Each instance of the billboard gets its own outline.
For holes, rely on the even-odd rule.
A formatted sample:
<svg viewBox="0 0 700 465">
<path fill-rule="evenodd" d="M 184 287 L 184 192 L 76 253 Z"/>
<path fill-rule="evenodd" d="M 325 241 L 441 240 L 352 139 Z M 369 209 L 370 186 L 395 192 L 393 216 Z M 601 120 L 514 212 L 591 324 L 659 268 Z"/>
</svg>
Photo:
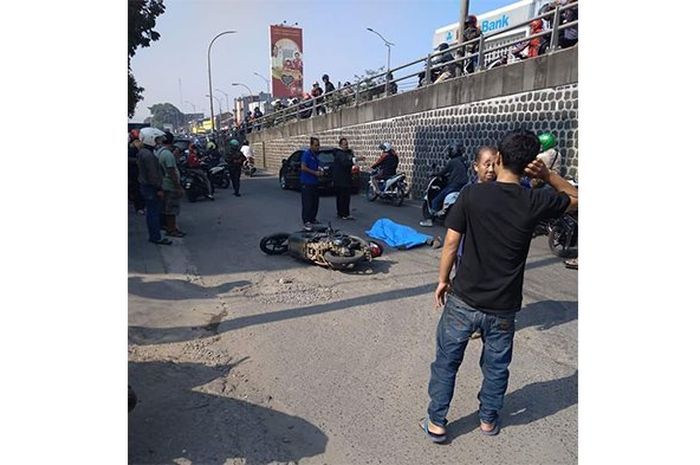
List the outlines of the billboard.
<svg viewBox="0 0 700 465">
<path fill-rule="evenodd" d="M 302 28 L 270 25 L 270 32 L 272 93 L 274 98 L 293 97 L 300 96 L 303 92 L 303 53 Z"/>
</svg>

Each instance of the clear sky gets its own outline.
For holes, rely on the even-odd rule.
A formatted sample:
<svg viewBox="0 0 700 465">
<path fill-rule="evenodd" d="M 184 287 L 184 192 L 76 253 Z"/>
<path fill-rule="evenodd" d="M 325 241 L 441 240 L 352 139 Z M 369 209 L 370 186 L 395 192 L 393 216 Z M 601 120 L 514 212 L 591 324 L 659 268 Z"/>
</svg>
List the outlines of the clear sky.
<svg viewBox="0 0 700 465">
<path fill-rule="evenodd" d="M 459 21 L 460 0 L 305 0 L 165 0 L 166 12 L 157 18 L 156 29 L 162 37 L 147 48 L 139 48 L 132 60 L 132 70 L 140 86 L 146 88 L 132 121 L 142 122 L 150 113 L 147 107 L 157 103 L 170 102 L 186 113 L 192 111 L 191 101 L 198 112 L 208 113 L 207 48 L 213 36 L 225 30 L 236 30 L 236 34 L 222 36 L 214 43 L 211 54 L 213 86 L 228 94 L 231 107 L 235 97 L 248 93 L 243 87 L 232 87 L 233 82 L 244 82 L 255 93 L 266 90 L 267 82 L 252 73 L 257 72 L 269 79 L 269 25 L 283 22 L 303 28 L 304 86 L 309 90 L 313 81 L 328 73 L 332 82 L 351 80 L 355 74 L 361 74 L 367 69 L 376 69 L 386 64 L 386 48 L 380 38 L 365 29 L 370 26 L 393 43 L 391 61 L 392 67 L 412 61 L 430 52 L 434 29 Z M 470 0 L 470 13 L 478 14 L 510 4 L 517 0 Z M 226 105 L 225 96 L 220 92 L 213 92 Z M 219 112 L 216 100 L 214 112 Z"/>
</svg>

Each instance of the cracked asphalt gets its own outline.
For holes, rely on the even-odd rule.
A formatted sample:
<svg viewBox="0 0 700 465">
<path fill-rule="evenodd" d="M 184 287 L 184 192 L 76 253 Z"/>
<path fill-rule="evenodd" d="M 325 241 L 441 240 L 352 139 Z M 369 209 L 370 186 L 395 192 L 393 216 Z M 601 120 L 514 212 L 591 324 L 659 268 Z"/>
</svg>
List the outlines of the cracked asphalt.
<svg viewBox="0 0 700 465">
<path fill-rule="evenodd" d="M 578 395 L 577 342 L 578 318 L 577 271 L 568 270 L 549 251 L 544 237 L 533 240 L 526 270 L 523 309 L 518 316 L 514 353 L 500 436 L 486 437 L 478 433 L 477 394 L 482 377 L 478 366 L 481 341 L 470 341 L 459 376 L 449 418 L 450 442 L 446 445 L 432 445 L 418 428 L 417 421 L 426 413 L 429 368 L 435 349 L 434 334 L 439 315 L 432 303 L 440 251 L 426 246 L 404 251 L 390 249 L 370 267 L 350 273 L 332 271 L 293 260 L 287 256 L 266 256 L 257 248 L 260 238 L 269 233 L 298 230 L 300 226 L 300 193 L 280 190 L 273 175 L 242 179 L 242 198 L 233 197 L 231 190 L 217 192 L 215 201 L 184 202 L 178 225 L 189 234 L 169 247 L 148 244 L 144 217 L 129 212 L 129 294 L 128 339 L 129 381 L 140 399 L 129 417 L 129 463 L 170 464 L 457 464 L 577 464 Z M 334 197 L 321 197 L 319 219 L 361 236 L 376 219 L 385 217 L 444 238 L 443 228 L 421 229 L 420 205 L 412 201 L 399 208 L 379 202 L 369 203 L 362 195 L 353 197 L 351 206 L 357 221 L 336 223 Z"/>
</svg>

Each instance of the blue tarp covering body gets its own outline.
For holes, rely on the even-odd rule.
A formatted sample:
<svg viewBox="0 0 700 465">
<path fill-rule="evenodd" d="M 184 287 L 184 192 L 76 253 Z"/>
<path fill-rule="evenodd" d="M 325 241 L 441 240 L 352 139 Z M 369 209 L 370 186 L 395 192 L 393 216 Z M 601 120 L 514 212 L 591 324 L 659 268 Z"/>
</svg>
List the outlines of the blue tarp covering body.
<svg viewBox="0 0 700 465">
<path fill-rule="evenodd" d="M 410 227 L 396 223 L 386 218 L 383 218 L 376 221 L 370 230 L 365 233 L 370 237 L 381 240 L 392 247 L 402 249 L 407 249 L 428 243 L 433 237 L 418 232 Z"/>
</svg>

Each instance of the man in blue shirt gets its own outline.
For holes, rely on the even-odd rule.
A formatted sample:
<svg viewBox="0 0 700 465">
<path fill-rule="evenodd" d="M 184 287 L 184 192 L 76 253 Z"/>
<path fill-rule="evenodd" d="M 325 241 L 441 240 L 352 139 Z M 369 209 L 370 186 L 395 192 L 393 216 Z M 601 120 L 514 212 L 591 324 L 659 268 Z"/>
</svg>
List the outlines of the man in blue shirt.
<svg viewBox="0 0 700 465">
<path fill-rule="evenodd" d="M 319 206 L 319 193 L 318 188 L 319 180 L 319 176 L 323 175 L 323 171 L 319 169 L 318 155 L 320 148 L 320 140 L 316 137 L 310 137 L 310 148 L 303 153 L 301 160 L 301 173 L 300 177 L 301 185 L 302 207 L 302 218 L 305 230 L 311 230 L 314 224 L 318 223 L 316 219 Z"/>
</svg>

